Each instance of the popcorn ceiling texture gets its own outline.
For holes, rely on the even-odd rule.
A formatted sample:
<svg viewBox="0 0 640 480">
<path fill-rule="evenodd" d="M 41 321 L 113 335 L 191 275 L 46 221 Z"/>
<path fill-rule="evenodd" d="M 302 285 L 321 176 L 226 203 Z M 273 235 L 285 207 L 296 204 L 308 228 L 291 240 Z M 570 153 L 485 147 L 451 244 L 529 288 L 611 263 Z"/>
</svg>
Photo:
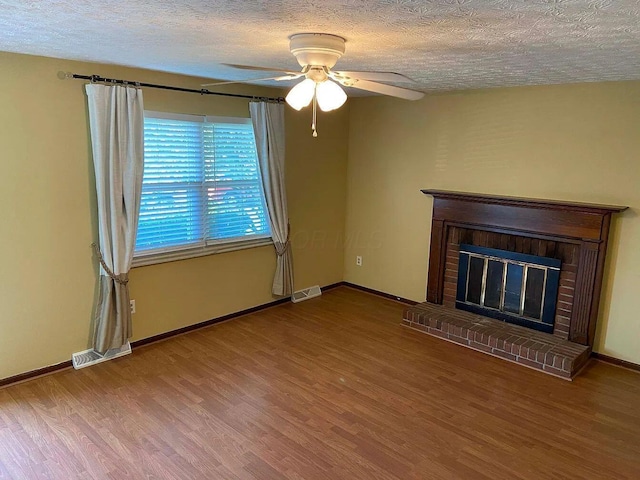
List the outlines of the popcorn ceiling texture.
<svg viewBox="0 0 640 480">
<path fill-rule="evenodd" d="M 640 79 L 640 0 L 452 0 L 430 1 L 404 0 L 262 0 L 252 1 L 208 0 L 139 0 L 115 1 L 44 0 L 40 1 L 4 0 L 0 12 L 0 50 L 139 67 L 227 80 L 263 77 L 265 72 L 238 71 L 219 64 L 230 63 L 298 69 L 297 63 L 288 50 L 288 35 L 304 32 L 332 33 L 347 38 L 346 53 L 335 68 L 345 70 L 378 70 L 399 72 L 416 79 L 418 89 L 429 91 L 520 85 Z"/>
</svg>

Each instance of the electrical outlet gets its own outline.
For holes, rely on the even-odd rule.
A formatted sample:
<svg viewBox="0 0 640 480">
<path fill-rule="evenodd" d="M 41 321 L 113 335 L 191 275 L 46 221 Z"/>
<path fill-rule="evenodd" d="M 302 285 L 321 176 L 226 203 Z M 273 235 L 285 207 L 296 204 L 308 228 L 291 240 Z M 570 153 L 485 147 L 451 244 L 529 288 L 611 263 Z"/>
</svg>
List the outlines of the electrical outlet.
<svg viewBox="0 0 640 480">
<path fill-rule="evenodd" d="M 135 314 L 136 312 L 136 301 L 134 300 L 130 300 L 130 304 L 131 314 Z"/>
<path fill-rule="evenodd" d="M 362 256 L 356 256 L 356 265 L 358 266 L 362 266 Z"/>
</svg>

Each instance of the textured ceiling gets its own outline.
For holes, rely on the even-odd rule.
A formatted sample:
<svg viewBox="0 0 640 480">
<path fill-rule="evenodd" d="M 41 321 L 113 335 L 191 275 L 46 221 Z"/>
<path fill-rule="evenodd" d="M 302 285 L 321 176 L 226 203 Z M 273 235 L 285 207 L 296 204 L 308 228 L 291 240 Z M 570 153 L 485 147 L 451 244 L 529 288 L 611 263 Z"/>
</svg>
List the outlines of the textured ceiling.
<svg viewBox="0 0 640 480">
<path fill-rule="evenodd" d="M 99 0 L 0 0 L 0 50 L 139 67 L 230 80 L 262 77 L 261 73 L 233 70 L 220 64 L 227 63 L 297 68 L 297 63 L 288 51 L 288 35 L 304 32 L 332 33 L 347 38 L 346 55 L 338 62 L 337 69 L 394 71 L 413 77 L 421 90 L 428 91 L 533 84 L 566 83 L 640 78 L 640 0 L 452 0 L 430 1 L 404 0 L 261 0 L 248 1 L 212 0 Z"/>
</svg>

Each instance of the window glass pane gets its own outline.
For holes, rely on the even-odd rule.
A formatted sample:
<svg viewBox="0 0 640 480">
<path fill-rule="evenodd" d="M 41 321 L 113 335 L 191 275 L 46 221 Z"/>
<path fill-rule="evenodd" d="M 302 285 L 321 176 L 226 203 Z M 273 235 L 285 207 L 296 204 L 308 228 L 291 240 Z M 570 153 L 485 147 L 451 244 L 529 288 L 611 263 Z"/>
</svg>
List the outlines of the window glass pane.
<svg viewBox="0 0 640 480">
<path fill-rule="evenodd" d="M 519 314 L 520 312 L 520 304 L 523 275 L 523 268 L 521 265 L 508 263 L 507 268 L 507 274 L 505 290 L 504 311 Z"/>
<path fill-rule="evenodd" d="M 253 130 L 251 124 L 208 124 L 205 128 L 206 135 L 205 142 L 205 177 L 208 182 L 214 181 L 221 182 L 246 181 L 258 183 L 260 179 Z"/>
<path fill-rule="evenodd" d="M 259 170 L 252 125 L 248 124 L 214 124 L 206 138 L 213 139 L 206 142 L 205 175 L 207 186 L 207 213 L 208 241 L 216 241 L 255 235 L 270 235 Z"/>
<path fill-rule="evenodd" d="M 198 182 L 202 182 L 202 160 L 203 130 L 202 123 L 150 118 L 145 118 L 144 127 L 144 184 Z"/>
<path fill-rule="evenodd" d="M 488 260 L 484 307 L 499 309 L 500 305 L 502 291 L 504 264 L 505 263 L 493 260 Z"/>
<path fill-rule="evenodd" d="M 257 185 L 239 184 L 209 188 L 208 213 L 207 218 L 211 239 L 224 239 L 250 235 L 265 235 L 269 233 L 267 222 L 263 213 L 261 190 Z"/>
<path fill-rule="evenodd" d="M 466 301 L 475 304 L 480 305 L 481 301 L 482 284 L 484 269 L 484 265 L 485 259 L 473 256 L 470 256 L 469 263 L 468 281 Z"/>
<path fill-rule="evenodd" d="M 143 186 L 136 252 L 168 251 L 234 239 L 269 236 L 270 232 L 257 158 L 253 130 L 251 123 L 209 123 L 202 121 L 204 117 L 160 115 L 156 118 L 145 116 L 144 141 L 145 147 Z"/>
<path fill-rule="evenodd" d="M 527 277 L 525 289 L 524 316 L 525 315 L 532 318 L 539 319 L 541 318 L 541 313 L 545 275 L 545 271 L 542 269 L 529 266 L 527 269 Z"/>
<path fill-rule="evenodd" d="M 143 188 L 136 246 L 136 251 L 164 248 L 175 246 L 194 246 L 202 242 L 202 223 L 200 215 L 202 200 L 199 185 L 188 187 L 165 187 L 148 191 Z"/>
<path fill-rule="evenodd" d="M 144 163 L 143 184 L 140 213 L 136 243 L 136 251 L 144 251 L 179 246 L 197 245 L 202 242 L 203 235 L 201 185 L 203 176 L 202 160 L 202 140 L 203 136 L 202 123 L 167 119 L 145 118 L 144 131 Z"/>
</svg>

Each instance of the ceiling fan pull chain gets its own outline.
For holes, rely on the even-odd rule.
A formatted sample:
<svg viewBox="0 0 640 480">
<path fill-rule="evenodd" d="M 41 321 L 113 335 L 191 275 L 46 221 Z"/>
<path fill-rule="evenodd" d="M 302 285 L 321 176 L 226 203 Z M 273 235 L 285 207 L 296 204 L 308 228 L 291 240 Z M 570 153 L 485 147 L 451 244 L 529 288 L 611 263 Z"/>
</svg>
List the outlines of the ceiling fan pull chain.
<svg viewBox="0 0 640 480">
<path fill-rule="evenodd" d="M 313 103 L 312 124 L 312 129 L 313 133 L 312 135 L 313 137 L 317 137 L 316 123 L 317 117 L 317 101 L 316 96 L 314 93 L 313 99 Z"/>
</svg>

